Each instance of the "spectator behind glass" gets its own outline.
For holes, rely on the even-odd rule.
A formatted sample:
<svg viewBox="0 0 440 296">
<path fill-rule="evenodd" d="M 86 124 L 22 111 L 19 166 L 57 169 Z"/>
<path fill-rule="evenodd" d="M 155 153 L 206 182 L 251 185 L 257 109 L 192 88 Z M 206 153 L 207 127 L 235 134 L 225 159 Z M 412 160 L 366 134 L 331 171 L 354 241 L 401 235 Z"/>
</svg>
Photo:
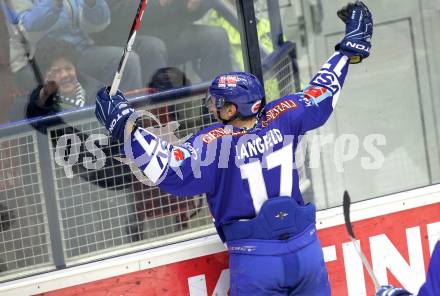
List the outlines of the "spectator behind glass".
<svg viewBox="0 0 440 296">
<path fill-rule="evenodd" d="M 0 8 L 0 100 L 2 107 L 0 113 L 0 124 L 8 122 L 8 113 L 13 103 L 13 93 L 12 74 L 10 66 L 9 45 L 9 35 L 6 18 L 2 10 Z"/>
<path fill-rule="evenodd" d="M 204 81 L 210 80 L 219 73 L 231 71 L 232 67 L 230 46 L 226 31 L 223 28 L 193 23 L 202 18 L 213 6 L 213 0 L 150 0 L 142 21 L 142 25 L 135 40 L 139 47 L 144 47 L 142 39 L 145 36 L 154 36 L 164 42 L 168 57 L 167 66 L 173 67 L 181 65 L 189 61 L 194 63 L 196 73 Z M 113 17 L 111 26 L 104 32 L 109 36 L 116 30 L 130 26 L 122 22 L 130 23 L 138 7 L 138 1 L 107 0 Z M 148 50 L 142 49 L 135 49 L 142 57 L 145 53 L 149 59 Z M 151 74 L 164 65 L 155 65 L 148 70 Z M 162 46 L 155 39 L 156 50 L 160 52 Z M 131 17 L 126 16 L 127 11 Z M 152 41 L 149 46 L 153 47 Z M 125 29 L 123 35 L 127 34 Z M 122 37 L 123 41 L 127 37 Z M 197 80 L 191 77 L 193 81 Z"/>
<path fill-rule="evenodd" d="M 76 51 L 70 43 L 51 39 L 53 40 L 48 40 L 37 49 L 35 57 L 40 66 L 44 76 L 44 85 L 38 85 L 31 93 L 26 113 L 26 117 L 31 117 L 54 114 L 67 109 L 75 108 L 79 108 L 94 102 L 94 96 L 96 92 L 102 84 L 91 77 L 77 71 L 76 64 Z"/>
<path fill-rule="evenodd" d="M 93 77 L 98 77 L 107 84 L 111 83 L 123 52 L 123 47 L 103 46 L 96 46 L 91 38 L 90 33 L 102 31 L 110 22 L 110 14 L 108 6 L 104 0 L 14 0 L 8 10 L 11 21 L 11 26 L 18 23 L 18 28 L 22 31 L 30 47 L 31 55 L 38 44 L 45 43 L 47 38 L 56 39 L 74 44 L 79 53 L 77 71 Z M 26 60 L 23 56 L 23 41 L 15 40 L 11 46 L 13 71 L 17 73 L 17 79 L 21 81 L 28 80 L 27 86 L 22 84 L 25 89 L 29 89 L 29 81 L 34 76 Z M 137 54 L 133 53 L 129 57 L 120 87 L 126 91 L 142 87 L 140 62 Z M 31 89 L 35 87 L 35 81 L 31 81 Z M 15 39 L 19 39 L 18 35 L 14 34 Z"/>
<path fill-rule="evenodd" d="M 157 70 L 152 77 L 151 81 L 148 83 L 148 87 L 152 89 L 154 92 L 158 91 L 162 91 L 171 89 L 183 87 L 191 85 L 191 81 L 187 78 L 184 72 L 177 68 L 173 67 L 165 67 Z"/>
</svg>

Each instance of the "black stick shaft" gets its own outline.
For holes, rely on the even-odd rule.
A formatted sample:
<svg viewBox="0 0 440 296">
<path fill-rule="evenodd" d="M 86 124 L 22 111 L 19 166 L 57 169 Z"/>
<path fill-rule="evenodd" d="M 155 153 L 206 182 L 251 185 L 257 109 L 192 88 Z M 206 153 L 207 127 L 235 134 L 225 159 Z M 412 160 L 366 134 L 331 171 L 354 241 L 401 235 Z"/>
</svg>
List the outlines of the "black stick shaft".
<svg viewBox="0 0 440 296">
<path fill-rule="evenodd" d="M 352 242 L 356 250 L 362 261 L 362 262 L 374 284 L 376 291 L 380 288 L 379 282 L 377 279 L 371 266 L 366 258 L 365 254 L 362 251 L 357 241 L 355 236 L 350 218 L 350 210 L 351 200 L 348 192 L 346 191 L 345 190 L 343 197 L 343 211 L 346 228 Z"/>
<path fill-rule="evenodd" d="M 128 36 L 127 42 L 116 73 L 112 82 L 109 94 L 111 96 L 115 95 L 119 87 L 122 77 L 125 66 L 128 59 L 129 54 L 132 50 L 132 46 L 134 42 L 137 32 L 141 24 L 142 17 L 147 5 L 148 0 L 141 0 L 138 9 Z"/>
</svg>

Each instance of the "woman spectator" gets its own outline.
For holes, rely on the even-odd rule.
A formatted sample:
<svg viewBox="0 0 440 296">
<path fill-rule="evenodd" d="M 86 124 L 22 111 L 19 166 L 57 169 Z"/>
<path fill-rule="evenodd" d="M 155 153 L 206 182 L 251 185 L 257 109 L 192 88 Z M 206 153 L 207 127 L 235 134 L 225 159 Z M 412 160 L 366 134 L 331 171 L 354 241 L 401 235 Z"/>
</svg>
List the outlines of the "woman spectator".
<svg viewBox="0 0 440 296">
<path fill-rule="evenodd" d="M 77 57 L 77 53 L 70 43 L 51 39 L 47 41 L 44 45 L 39 48 L 36 53 L 36 58 L 39 62 L 45 80 L 43 85 L 39 85 L 32 91 L 27 109 L 27 117 L 41 116 L 53 114 L 72 108 L 79 108 L 93 103 L 95 94 L 102 84 L 86 74 L 77 71 L 76 65 Z"/>
</svg>

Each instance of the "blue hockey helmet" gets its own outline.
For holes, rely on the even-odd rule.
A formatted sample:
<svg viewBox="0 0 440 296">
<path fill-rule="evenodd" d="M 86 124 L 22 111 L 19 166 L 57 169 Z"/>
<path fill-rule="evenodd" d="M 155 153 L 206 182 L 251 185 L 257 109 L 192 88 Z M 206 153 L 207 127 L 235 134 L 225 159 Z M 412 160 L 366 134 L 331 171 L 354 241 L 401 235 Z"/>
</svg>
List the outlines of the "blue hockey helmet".
<svg viewBox="0 0 440 296">
<path fill-rule="evenodd" d="M 225 73 L 218 76 L 213 80 L 207 94 L 207 99 L 209 102 L 212 96 L 215 100 L 215 107 L 219 110 L 223 107 L 225 103 L 233 103 L 236 107 L 238 112 L 237 117 L 248 117 L 256 115 L 259 112 L 261 101 L 264 97 L 264 90 L 258 78 L 250 73 L 240 72 L 228 72 L 230 73 Z"/>
</svg>

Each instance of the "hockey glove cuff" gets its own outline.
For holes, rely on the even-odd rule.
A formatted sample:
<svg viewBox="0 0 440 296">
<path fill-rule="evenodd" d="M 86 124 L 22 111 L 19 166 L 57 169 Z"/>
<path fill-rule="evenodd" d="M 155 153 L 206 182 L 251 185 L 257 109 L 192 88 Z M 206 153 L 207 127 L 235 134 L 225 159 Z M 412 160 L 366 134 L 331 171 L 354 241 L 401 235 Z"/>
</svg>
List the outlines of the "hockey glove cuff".
<svg viewBox="0 0 440 296">
<path fill-rule="evenodd" d="M 350 58 L 350 63 L 360 63 L 365 58 L 369 57 L 371 46 L 371 40 L 373 32 L 373 21 L 371 13 L 365 4 L 360 1 L 356 1 L 355 3 L 350 3 L 338 11 L 337 15 L 346 25 L 345 35 L 342 41 L 336 45 L 335 49 L 346 55 Z"/>
<path fill-rule="evenodd" d="M 95 114 L 99 122 L 104 125 L 111 135 L 112 141 L 118 141 L 122 143 L 124 142 L 124 134 L 126 127 L 126 123 L 128 119 L 135 111 L 126 99 L 121 91 L 118 90 L 114 96 L 110 97 L 109 92 L 109 87 L 102 88 L 97 94 L 96 103 Z"/>
<path fill-rule="evenodd" d="M 412 294 L 408 291 L 402 288 L 395 288 L 394 286 L 390 285 L 384 285 L 386 286 L 381 286 L 379 290 L 376 292 L 375 296 L 411 296 L 414 294 Z"/>
<path fill-rule="evenodd" d="M 370 42 L 358 41 L 352 41 L 349 39 L 343 39 L 341 42 L 336 45 L 335 50 L 336 50 L 349 57 L 350 59 L 350 63 L 353 64 L 359 63 L 370 55 L 371 44 Z"/>
</svg>

